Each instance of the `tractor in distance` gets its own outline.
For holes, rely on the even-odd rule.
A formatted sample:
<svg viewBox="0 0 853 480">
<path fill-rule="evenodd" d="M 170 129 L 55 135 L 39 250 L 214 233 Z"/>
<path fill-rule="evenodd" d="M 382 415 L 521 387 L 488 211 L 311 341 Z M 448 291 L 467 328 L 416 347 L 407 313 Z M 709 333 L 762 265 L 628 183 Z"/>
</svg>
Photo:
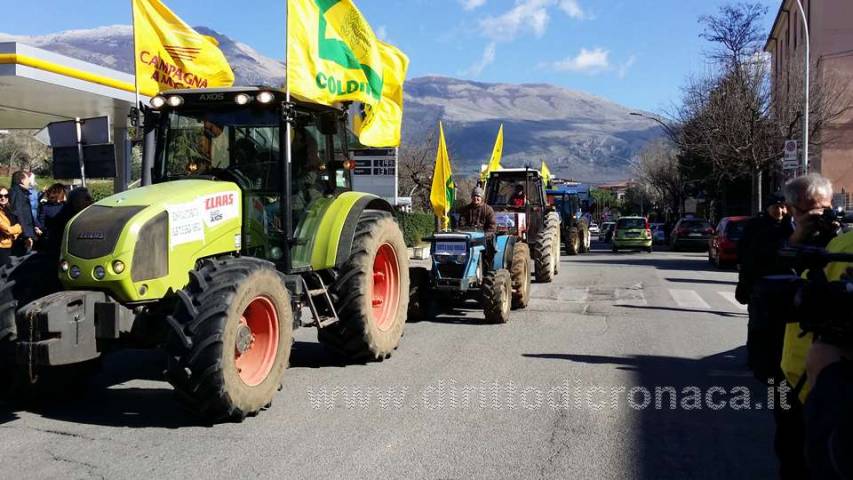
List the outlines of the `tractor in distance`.
<svg viewBox="0 0 853 480">
<path fill-rule="evenodd" d="M 73 218 L 65 229 L 60 256 L 50 274 L 60 278 L 62 289 L 38 298 L 23 298 L 18 290 L 28 270 L 26 260 L 0 274 L 0 354 L 0 377 L 8 394 L 55 369 L 89 363 L 114 349 L 160 346 L 167 355 L 166 377 L 184 404 L 206 421 L 239 421 L 267 407 L 280 387 L 288 364 L 295 327 L 316 326 L 320 342 L 357 360 L 384 360 L 398 347 L 404 329 L 409 298 L 409 261 L 403 236 L 385 199 L 351 190 L 351 169 L 345 110 L 286 99 L 284 91 L 267 88 L 236 88 L 168 91 L 154 98 L 144 110 L 143 186 L 102 199 Z M 302 307 L 312 312 L 302 324 Z"/>
<path fill-rule="evenodd" d="M 538 170 L 524 168 L 522 169 L 503 169 L 491 172 L 486 182 L 486 203 L 495 210 L 498 232 L 517 238 L 518 242 L 527 245 L 534 263 L 534 275 L 537 282 L 550 283 L 559 270 L 561 245 L 560 240 L 560 217 L 547 202 L 543 177 Z M 524 195 L 523 200 L 516 202 L 520 190 Z"/>
<path fill-rule="evenodd" d="M 573 256 L 589 252 L 591 247 L 591 237 L 589 229 L 589 217 L 585 214 L 584 209 L 588 209 L 588 203 L 584 204 L 579 193 L 570 187 L 560 186 L 556 189 L 547 191 L 548 200 L 555 208 L 561 218 L 561 235 L 564 240 L 567 255 Z"/>
</svg>

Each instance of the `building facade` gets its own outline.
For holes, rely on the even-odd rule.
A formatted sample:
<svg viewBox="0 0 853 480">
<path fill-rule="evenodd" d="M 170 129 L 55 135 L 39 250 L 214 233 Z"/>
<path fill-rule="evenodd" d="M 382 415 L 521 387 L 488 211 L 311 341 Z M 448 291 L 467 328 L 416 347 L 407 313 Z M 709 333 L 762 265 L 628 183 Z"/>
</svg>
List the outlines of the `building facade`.
<svg viewBox="0 0 853 480">
<path fill-rule="evenodd" d="M 835 108 L 851 107 L 847 111 L 824 126 L 821 135 L 814 140 L 821 144 L 810 146 L 810 170 L 821 173 L 832 180 L 838 194 L 836 203 L 853 209 L 853 0 L 801 0 L 807 19 L 810 42 L 813 89 L 809 89 L 819 102 L 822 94 L 829 93 L 836 96 L 831 105 Z M 805 42 L 805 30 L 796 0 L 783 0 L 766 44 L 765 51 L 771 55 L 774 103 L 777 115 L 782 114 L 778 110 L 791 102 L 801 101 L 803 93 Z M 815 101 L 809 111 L 815 112 Z"/>
</svg>

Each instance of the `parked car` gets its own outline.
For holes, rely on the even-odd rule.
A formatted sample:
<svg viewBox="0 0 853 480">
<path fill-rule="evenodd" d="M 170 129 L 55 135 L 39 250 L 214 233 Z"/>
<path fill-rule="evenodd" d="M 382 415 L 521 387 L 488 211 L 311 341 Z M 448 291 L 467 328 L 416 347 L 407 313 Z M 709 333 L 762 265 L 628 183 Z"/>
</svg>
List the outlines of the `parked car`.
<svg viewBox="0 0 853 480">
<path fill-rule="evenodd" d="M 714 231 L 713 227 L 707 220 L 687 217 L 678 221 L 670 236 L 670 246 L 673 251 L 677 251 L 684 248 L 697 248 L 705 251 L 708 247 L 708 243 Z"/>
<path fill-rule="evenodd" d="M 742 216 L 737 216 L 733 217 L 726 217 L 721 220 L 715 230 L 709 242 L 709 260 L 713 265 L 720 267 L 728 265 L 733 265 L 737 263 L 737 243 L 743 235 L 744 229 L 750 217 Z"/>
<path fill-rule="evenodd" d="M 661 223 L 652 223 L 651 227 L 653 239 L 653 244 L 657 245 L 661 245 L 666 243 L 666 239 L 665 224 Z"/>
<path fill-rule="evenodd" d="M 597 223 L 592 222 L 589 226 L 589 231 L 590 235 L 599 235 L 600 231 L 600 229 Z"/>
<path fill-rule="evenodd" d="M 614 222 L 603 222 L 600 228 L 599 237 L 599 241 L 606 242 L 610 242 L 612 235 L 612 231 L 615 224 Z"/>
<path fill-rule="evenodd" d="M 613 236 L 612 252 L 617 252 L 621 249 L 641 249 L 650 253 L 653 250 L 651 229 L 648 220 L 644 217 L 622 217 L 616 223 Z"/>
</svg>

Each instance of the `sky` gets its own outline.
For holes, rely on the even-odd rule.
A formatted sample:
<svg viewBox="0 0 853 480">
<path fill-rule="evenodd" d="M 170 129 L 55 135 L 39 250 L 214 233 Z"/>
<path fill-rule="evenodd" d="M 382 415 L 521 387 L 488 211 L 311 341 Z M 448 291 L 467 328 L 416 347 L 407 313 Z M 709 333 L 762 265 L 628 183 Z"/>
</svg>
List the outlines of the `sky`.
<svg viewBox="0 0 853 480">
<path fill-rule="evenodd" d="M 688 75 L 706 70 L 702 55 L 710 46 L 700 38 L 699 16 L 712 13 L 730 0 L 354 0 L 379 36 L 402 49 L 410 58 L 409 77 L 440 75 L 484 82 L 505 83 L 548 83 L 593 94 L 633 108 L 659 113 L 672 110 Z M 269 57 L 284 58 L 285 1 L 165 0 L 166 4 L 190 25 L 203 25 L 248 44 Z M 130 1 L 102 0 L 37 0 L 16 3 L 0 16 L 0 32 L 21 35 L 37 35 L 116 24 L 130 24 Z M 754 0 L 766 5 L 769 11 L 764 21 L 768 32 L 782 0 Z"/>
</svg>

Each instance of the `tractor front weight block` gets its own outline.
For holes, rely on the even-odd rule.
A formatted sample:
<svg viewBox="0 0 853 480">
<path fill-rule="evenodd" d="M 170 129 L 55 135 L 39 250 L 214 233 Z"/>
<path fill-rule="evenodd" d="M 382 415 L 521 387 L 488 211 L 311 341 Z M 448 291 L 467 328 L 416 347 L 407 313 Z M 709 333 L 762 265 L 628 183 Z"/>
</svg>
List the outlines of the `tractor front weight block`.
<svg viewBox="0 0 853 480">
<path fill-rule="evenodd" d="M 42 366 L 57 366 L 77 364 L 98 358 L 100 354 L 97 347 L 97 341 L 100 337 L 106 340 L 117 339 L 122 333 L 129 332 L 132 326 L 134 317 L 132 311 L 114 302 L 105 293 L 90 291 L 66 291 L 52 294 L 27 304 L 16 313 L 16 326 L 19 332 L 17 346 L 16 359 L 19 364 L 32 364 Z"/>
</svg>

